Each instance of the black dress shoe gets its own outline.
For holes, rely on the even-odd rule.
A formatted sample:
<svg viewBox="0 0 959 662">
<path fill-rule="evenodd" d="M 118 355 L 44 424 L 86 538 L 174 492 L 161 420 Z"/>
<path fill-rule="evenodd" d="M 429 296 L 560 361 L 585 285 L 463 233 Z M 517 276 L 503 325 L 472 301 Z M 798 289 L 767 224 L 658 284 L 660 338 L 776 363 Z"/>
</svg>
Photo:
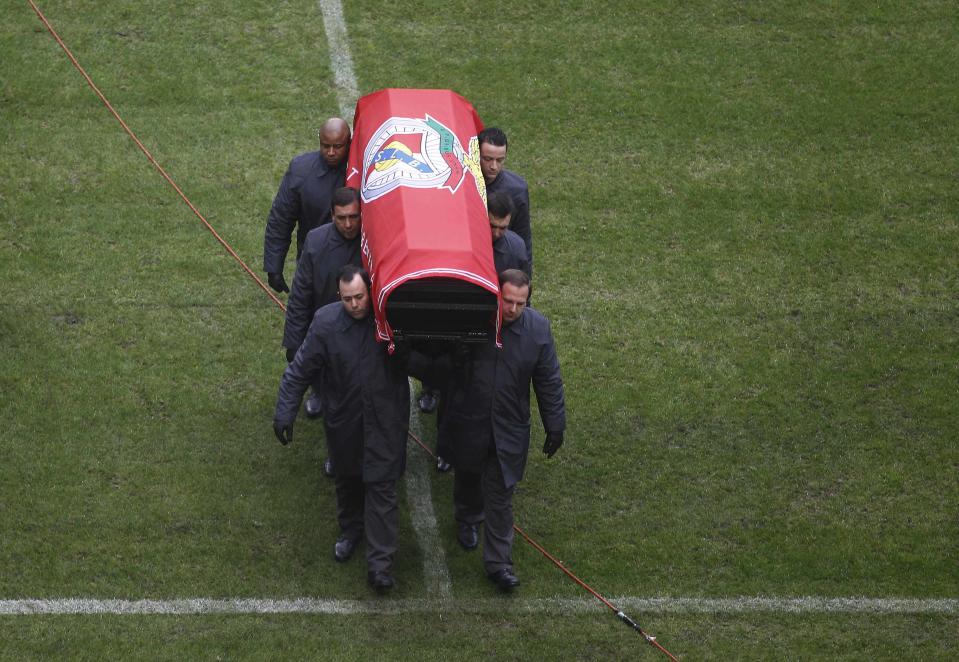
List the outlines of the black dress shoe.
<svg viewBox="0 0 959 662">
<path fill-rule="evenodd" d="M 357 546 L 358 541 L 356 540 L 345 537 L 341 537 L 337 539 L 334 548 L 334 557 L 337 562 L 345 562 L 351 558 Z"/>
<path fill-rule="evenodd" d="M 325 459 L 323 466 L 323 472 L 325 476 L 330 478 L 334 477 L 333 467 L 331 459 L 329 457 Z"/>
<path fill-rule="evenodd" d="M 305 411 L 308 418 L 313 419 L 321 417 L 323 414 L 323 408 L 322 401 L 318 395 L 314 392 L 311 392 L 305 403 Z"/>
<path fill-rule="evenodd" d="M 393 587 L 394 583 L 393 577 L 388 572 L 382 571 L 371 572 L 368 573 L 368 584 L 373 588 L 379 592 L 387 591 Z"/>
<path fill-rule="evenodd" d="M 499 571 L 486 575 L 490 580 L 495 583 L 500 590 L 506 591 L 510 591 L 520 585 L 520 581 L 518 577 L 514 575 L 510 569 L 503 568 Z"/>
<path fill-rule="evenodd" d="M 421 412 L 426 413 L 431 413 L 435 411 L 438 405 L 438 399 L 437 392 L 432 390 L 424 390 L 418 401 L 418 405 Z"/>
<path fill-rule="evenodd" d="M 460 522 L 457 522 L 457 539 L 460 545 L 467 551 L 475 549 L 478 544 L 478 525 Z"/>
<path fill-rule="evenodd" d="M 437 456 L 436 460 L 437 460 L 436 464 L 438 472 L 445 473 L 449 472 L 452 468 L 450 463 L 445 461 L 441 456 Z"/>
</svg>

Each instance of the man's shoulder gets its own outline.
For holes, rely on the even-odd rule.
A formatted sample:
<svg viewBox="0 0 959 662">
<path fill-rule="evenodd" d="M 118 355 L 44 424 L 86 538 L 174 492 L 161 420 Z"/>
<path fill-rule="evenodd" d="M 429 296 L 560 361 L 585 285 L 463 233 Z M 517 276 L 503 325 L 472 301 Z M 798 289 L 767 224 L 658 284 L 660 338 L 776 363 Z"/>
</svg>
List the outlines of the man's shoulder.
<svg viewBox="0 0 959 662">
<path fill-rule="evenodd" d="M 338 301 L 336 301 L 322 306 L 315 311 L 313 318 L 313 326 L 333 327 L 339 324 L 345 314 L 342 303 Z"/>
<path fill-rule="evenodd" d="M 308 231 L 305 243 L 305 250 L 317 250 L 329 243 L 330 240 L 334 238 L 333 234 L 340 236 L 335 232 L 335 226 L 331 223 L 326 223 Z"/>
<path fill-rule="evenodd" d="M 521 249 L 523 256 L 525 257 L 526 252 L 524 240 L 515 232 L 509 229 L 507 229 L 504 234 L 504 239 L 507 247 L 513 250 L 517 250 Z"/>
<path fill-rule="evenodd" d="M 548 319 L 541 313 L 537 310 L 528 306 L 525 310 L 523 315 L 526 323 L 525 325 L 529 332 L 539 338 L 552 338 L 551 325 Z"/>
<path fill-rule="evenodd" d="M 516 186 L 524 188 L 527 188 L 527 182 L 525 178 L 519 174 L 514 171 L 507 169 L 503 169 L 503 174 L 507 181 Z"/>
<path fill-rule="evenodd" d="M 530 306 L 526 306 L 525 312 L 532 314 L 530 316 L 531 320 L 534 320 L 534 323 L 538 325 L 544 325 L 548 326 L 549 322 L 545 315 L 536 309 Z"/>
<path fill-rule="evenodd" d="M 507 255 L 512 255 L 518 258 L 526 259 L 526 248 L 525 243 L 521 236 L 511 230 L 507 229 L 501 238 L 494 243 L 494 252 Z"/>
<path fill-rule="evenodd" d="M 326 170 L 326 164 L 320 156 L 319 151 L 301 153 L 291 160 L 289 168 L 292 174 L 303 176 L 312 172 L 322 172 Z"/>
<path fill-rule="evenodd" d="M 528 306 L 518 320 L 506 328 L 520 336 L 530 337 L 538 341 L 551 338 L 551 330 L 549 321 L 542 313 Z"/>
<path fill-rule="evenodd" d="M 519 192 L 523 192 L 528 190 L 527 182 L 524 177 L 513 171 L 507 169 L 503 169 L 500 174 L 490 187 L 493 190 L 502 190 L 508 193 Z"/>
</svg>

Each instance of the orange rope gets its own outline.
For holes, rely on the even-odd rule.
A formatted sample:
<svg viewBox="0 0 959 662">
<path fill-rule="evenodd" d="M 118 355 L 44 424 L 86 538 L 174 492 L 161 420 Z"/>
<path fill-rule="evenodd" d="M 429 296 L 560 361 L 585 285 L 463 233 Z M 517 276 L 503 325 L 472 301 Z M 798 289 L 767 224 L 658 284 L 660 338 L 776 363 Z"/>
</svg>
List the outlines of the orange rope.
<svg viewBox="0 0 959 662">
<path fill-rule="evenodd" d="M 561 570 L 571 579 L 602 602 L 622 620 L 638 631 L 646 641 L 669 657 L 673 662 L 677 660 L 671 653 L 658 643 L 654 637 L 645 632 L 642 628 L 608 600 L 579 578 L 560 561 L 554 557 L 520 528 L 514 524 L 513 529 L 517 532 L 532 546 Z"/>
<path fill-rule="evenodd" d="M 168 183 L 173 187 L 180 197 L 207 228 L 213 236 L 272 300 L 278 305 L 281 310 L 285 311 L 285 306 L 239 256 L 233 249 L 215 230 L 212 226 L 193 204 L 128 126 L 77 60 L 33 0 L 28 0 L 29 4 L 47 29 L 91 88 L 117 120 L 125 131 Z"/>
<path fill-rule="evenodd" d="M 648 643 L 662 652 L 675 662 L 677 659 L 672 654 L 656 641 L 656 638 L 648 634 L 634 621 L 627 616 L 607 599 L 578 577 L 523 530 L 514 523 L 513 528 L 522 538 L 556 566 L 576 583 L 595 597 L 616 614 L 616 616 L 639 632 Z M 408 431 L 408 436 L 425 451 L 431 456 L 435 458 L 435 453 L 415 435 Z"/>
</svg>

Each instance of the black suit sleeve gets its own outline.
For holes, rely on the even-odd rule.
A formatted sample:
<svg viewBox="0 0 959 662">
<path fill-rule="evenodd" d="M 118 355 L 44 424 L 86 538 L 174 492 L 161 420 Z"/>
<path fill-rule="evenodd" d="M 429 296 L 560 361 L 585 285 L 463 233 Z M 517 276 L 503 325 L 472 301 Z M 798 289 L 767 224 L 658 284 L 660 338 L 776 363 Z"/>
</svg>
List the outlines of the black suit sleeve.
<svg viewBox="0 0 959 662">
<path fill-rule="evenodd" d="M 515 212 L 511 220 L 510 228 L 522 238 L 526 247 L 527 256 L 527 260 L 531 269 L 533 262 L 533 249 L 531 229 L 530 209 L 528 189 L 522 189 L 514 198 Z"/>
<path fill-rule="evenodd" d="M 284 329 L 283 346 L 290 349 L 297 349 L 303 341 L 309 327 L 312 316 L 316 309 L 314 286 L 314 254 L 308 245 L 298 262 L 290 294 L 288 298 Z"/>
<path fill-rule="evenodd" d="M 300 207 L 300 202 L 297 183 L 298 179 L 292 172 L 292 161 L 282 180 L 268 216 L 264 238 L 264 272 L 269 273 L 282 273 L 286 256 L 288 252 Z"/>
<path fill-rule="evenodd" d="M 565 401 L 564 388 L 554 342 L 547 322 L 543 332 L 545 342 L 541 342 L 539 356 L 533 374 L 532 381 L 544 429 L 549 432 L 562 432 L 566 426 Z"/>
<path fill-rule="evenodd" d="M 284 371 L 281 381 L 273 420 L 281 425 L 292 424 L 295 420 L 304 394 L 308 387 L 317 380 L 328 360 L 328 351 L 317 324 L 312 324 L 301 349 Z"/>
<path fill-rule="evenodd" d="M 529 249 L 525 245 L 518 247 L 516 254 L 516 261 L 519 269 L 523 271 L 528 277 L 532 278 L 532 272 L 529 255 Z"/>
</svg>

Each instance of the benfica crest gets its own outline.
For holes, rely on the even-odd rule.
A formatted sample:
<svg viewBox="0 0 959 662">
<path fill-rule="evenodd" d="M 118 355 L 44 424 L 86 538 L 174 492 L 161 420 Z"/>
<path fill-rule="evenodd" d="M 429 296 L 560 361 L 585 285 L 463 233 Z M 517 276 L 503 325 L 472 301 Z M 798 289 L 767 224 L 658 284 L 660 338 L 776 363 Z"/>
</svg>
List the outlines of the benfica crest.
<svg viewBox="0 0 959 662">
<path fill-rule="evenodd" d="M 485 199 L 485 188 L 479 167 L 479 150 L 476 136 L 471 137 L 468 149 L 464 149 L 456 135 L 441 123 L 427 114 L 423 119 L 392 117 L 383 123 L 372 136 L 364 152 L 361 191 L 363 202 L 370 202 L 402 186 L 417 188 L 436 188 L 449 190 L 451 194 L 457 191 L 469 171 L 481 196 Z"/>
</svg>

